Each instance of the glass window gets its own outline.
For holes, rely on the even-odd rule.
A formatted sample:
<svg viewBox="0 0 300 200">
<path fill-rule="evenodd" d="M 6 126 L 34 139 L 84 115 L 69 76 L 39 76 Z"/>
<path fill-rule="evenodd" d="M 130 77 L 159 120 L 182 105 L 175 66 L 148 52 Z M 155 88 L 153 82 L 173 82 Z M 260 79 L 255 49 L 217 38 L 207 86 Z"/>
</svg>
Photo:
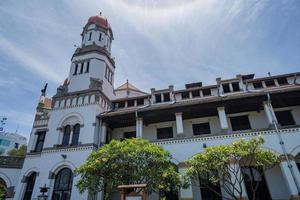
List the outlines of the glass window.
<svg viewBox="0 0 300 200">
<path fill-rule="evenodd" d="M 217 183 L 215 184 L 210 181 L 210 179 L 212 176 L 212 174 L 208 173 L 204 174 L 202 174 L 199 176 L 200 190 L 202 199 L 207 200 L 222 200 L 222 197 L 217 194 L 221 194 L 221 188 L 219 183 Z M 214 176 L 216 176 L 215 174 Z"/>
<path fill-rule="evenodd" d="M 31 200 L 31 198 L 33 191 L 35 183 L 36 178 L 36 174 L 34 171 L 28 178 L 27 180 L 26 187 L 24 195 L 23 200 Z"/>
<path fill-rule="evenodd" d="M 224 94 L 225 93 L 229 93 L 230 92 L 230 88 L 228 83 L 226 84 L 222 84 Z"/>
<path fill-rule="evenodd" d="M 78 145 L 80 130 L 80 124 L 76 124 L 73 128 L 73 133 L 72 140 L 71 144 L 74 145 Z"/>
<path fill-rule="evenodd" d="M 239 82 L 233 82 L 232 85 L 233 91 L 235 92 L 240 91 Z"/>
<path fill-rule="evenodd" d="M 102 33 L 99 34 L 99 39 L 97 40 L 101 41 L 102 39 Z"/>
<path fill-rule="evenodd" d="M 10 145 L 10 141 L 5 139 L 0 139 L 0 145 L 3 146 L 9 146 Z"/>
<path fill-rule="evenodd" d="M 62 142 L 62 146 L 67 146 L 69 143 L 70 137 L 71 129 L 70 125 L 66 125 L 68 126 L 65 126 L 64 131 Z"/>
<path fill-rule="evenodd" d="M 198 97 L 200 97 L 200 90 L 195 90 L 193 91 L 192 92 L 192 96 L 193 98 Z"/>
<path fill-rule="evenodd" d="M 157 94 L 156 93 L 155 98 L 156 103 L 158 103 L 162 102 L 161 95 L 162 94 Z"/>
<path fill-rule="evenodd" d="M 170 93 L 163 93 L 164 100 L 165 102 L 170 101 Z"/>
<path fill-rule="evenodd" d="M 38 137 L 37 135 L 37 140 L 36 145 L 34 151 L 39 152 L 41 152 L 42 151 L 45 138 L 45 136 L 46 132 L 44 130 L 43 132 L 39 132 L 37 133 Z"/>
<path fill-rule="evenodd" d="M 182 99 L 188 99 L 189 97 L 189 92 L 183 92 L 181 93 Z"/>
<path fill-rule="evenodd" d="M 277 81 L 279 85 L 288 85 L 289 84 L 286 77 L 281 77 L 283 78 L 278 78 Z"/>
<path fill-rule="evenodd" d="M 200 123 L 198 124 L 194 124 L 192 125 L 193 129 L 193 134 L 196 135 L 210 134 L 211 133 L 210 128 L 210 127 L 209 123 Z"/>
<path fill-rule="evenodd" d="M 73 75 L 76 75 L 77 73 L 78 67 L 78 63 L 75 63 L 75 67 Z"/>
<path fill-rule="evenodd" d="M 89 42 L 91 40 L 92 32 L 90 32 L 89 35 L 89 40 L 88 38 Z"/>
<path fill-rule="evenodd" d="M 52 200 L 70 200 L 71 198 L 71 194 L 73 179 L 73 173 L 70 169 L 66 168 L 65 168 L 61 170 L 60 170 L 56 176 L 53 191 Z"/>
<path fill-rule="evenodd" d="M 81 63 L 80 74 L 82 74 L 83 73 L 84 63 Z"/>
<path fill-rule="evenodd" d="M 125 106 L 125 101 L 120 101 L 122 102 L 118 102 L 118 108 L 124 108 Z"/>
<path fill-rule="evenodd" d="M 248 116 L 246 115 L 242 116 L 230 117 L 230 120 L 232 128 L 233 131 L 246 130 L 252 129 L 251 128 Z"/>
<path fill-rule="evenodd" d="M 19 143 L 15 143 L 14 146 L 14 148 L 18 149 L 19 147 Z"/>
<path fill-rule="evenodd" d="M 137 100 L 137 104 L 138 106 L 143 105 L 144 105 L 144 99 L 142 98 L 138 99 Z"/>
<path fill-rule="evenodd" d="M 253 87 L 256 89 L 263 88 L 262 82 L 253 82 Z"/>
<path fill-rule="evenodd" d="M 295 122 L 293 117 L 291 111 L 287 110 L 285 111 L 276 111 L 275 113 L 278 123 L 282 126 L 295 125 Z"/>
<path fill-rule="evenodd" d="M 134 106 L 134 101 L 136 100 L 128 100 L 127 102 L 127 106 L 130 107 Z"/>
<path fill-rule="evenodd" d="M 204 89 L 202 90 L 203 92 L 203 96 L 210 96 L 211 94 L 211 90 L 209 89 Z"/>
<path fill-rule="evenodd" d="M 173 129 L 172 127 L 168 127 L 166 128 L 157 128 L 157 139 L 162 139 L 173 138 Z"/>
<path fill-rule="evenodd" d="M 275 83 L 273 79 L 269 80 L 265 80 L 265 83 L 267 87 L 274 87 L 275 85 Z"/>
<path fill-rule="evenodd" d="M 130 132 L 124 132 L 123 138 L 136 138 L 136 132 L 134 131 Z"/>
<path fill-rule="evenodd" d="M 89 68 L 90 62 L 89 61 L 87 62 L 86 71 L 84 72 L 88 73 L 89 72 Z"/>
</svg>

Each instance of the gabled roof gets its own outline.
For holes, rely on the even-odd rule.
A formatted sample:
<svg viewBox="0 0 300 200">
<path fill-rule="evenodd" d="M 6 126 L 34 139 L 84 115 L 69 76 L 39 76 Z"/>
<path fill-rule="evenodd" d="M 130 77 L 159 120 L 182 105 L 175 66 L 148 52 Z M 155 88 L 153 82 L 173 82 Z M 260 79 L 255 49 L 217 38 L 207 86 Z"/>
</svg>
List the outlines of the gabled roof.
<svg viewBox="0 0 300 200">
<path fill-rule="evenodd" d="M 148 94 L 144 92 L 139 89 L 130 83 L 129 84 L 128 79 L 125 83 L 115 89 L 115 91 L 120 91 L 124 90 L 129 91 L 134 91 L 145 94 Z"/>
</svg>

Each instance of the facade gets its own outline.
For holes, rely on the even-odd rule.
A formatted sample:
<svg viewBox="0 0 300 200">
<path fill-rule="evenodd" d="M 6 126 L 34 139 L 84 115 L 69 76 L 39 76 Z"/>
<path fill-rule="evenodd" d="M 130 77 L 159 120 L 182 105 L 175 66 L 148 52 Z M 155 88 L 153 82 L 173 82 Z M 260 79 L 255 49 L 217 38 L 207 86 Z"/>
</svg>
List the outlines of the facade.
<svg viewBox="0 0 300 200">
<path fill-rule="evenodd" d="M 112 30 L 106 18 L 99 16 L 90 17 L 82 32 L 82 46 L 75 51 L 72 57 L 69 75 L 62 85 L 58 87 L 57 92 L 51 99 L 46 98 L 46 87 L 42 90 L 28 146 L 28 150 L 15 192 L 14 199 L 19 200 L 37 199 L 40 194 L 40 187 L 44 186 L 48 187 L 48 198 L 53 200 L 102 199 L 103 193 L 92 197 L 86 192 L 80 195 L 75 185 L 79 178 L 74 173 L 75 168 L 84 163 L 88 155 L 112 139 L 119 139 L 133 137 L 144 138 L 163 147 L 171 153 L 180 173 L 184 173 L 187 167 L 183 162 L 207 147 L 222 144 L 228 144 L 241 138 L 250 138 L 260 134 L 265 140 L 264 148 L 269 149 L 280 155 L 287 155 L 288 161 L 283 159 L 280 164 L 269 171 L 258 177 L 253 168 L 247 168 L 240 166 L 246 176 L 262 183 L 257 193 L 257 199 L 299 199 L 299 192 L 300 174 L 298 167 L 300 160 L 300 73 L 294 73 L 255 79 L 254 74 L 238 75 L 234 78 L 224 80 L 217 77 L 215 85 L 204 86 L 201 82 L 186 84 L 185 89 L 177 90 L 172 86 L 162 89 L 152 88 L 149 93 L 140 90 L 128 82 L 114 89 L 114 80 L 115 62 L 111 55 Z M 221 199 L 215 196 L 204 187 L 200 189 L 198 180 L 192 180 L 192 186 L 187 189 L 183 189 L 177 194 L 169 195 L 168 199 L 197 200 Z M 159 199 L 159 193 L 148 196 L 152 200 Z M 251 199 L 251 195 L 244 191 L 244 199 Z M 245 181 L 243 186 L 248 189 L 249 183 Z M 113 199 L 118 199 L 117 193 Z M 223 188 L 216 188 L 223 192 Z"/>
<path fill-rule="evenodd" d="M 27 140 L 26 137 L 24 137 L 16 133 L 0 132 L 0 155 L 2 156 L 6 156 L 8 151 L 12 150 L 13 149 L 18 149 L 20 146 L 25 145 L 27 144 Z"/>
</svg>

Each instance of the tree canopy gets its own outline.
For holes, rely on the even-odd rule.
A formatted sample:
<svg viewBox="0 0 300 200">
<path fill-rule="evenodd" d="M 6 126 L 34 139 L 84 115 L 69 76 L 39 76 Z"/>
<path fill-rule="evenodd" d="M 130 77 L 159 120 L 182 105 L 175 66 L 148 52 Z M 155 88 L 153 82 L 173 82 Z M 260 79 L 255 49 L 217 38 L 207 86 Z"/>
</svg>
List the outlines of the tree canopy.
<svg viewBox="0 0 300 200">
<path fill-rule="evenodd" d="M 192 179 L 198 179 L 200 177 L 209 175 L 209 182 L 215 184 L 221 184 L 222 187 L 230 197 L 229 199 L 241 199 L 243 191 L 242 182 L 243 184 L 244 177 L 241 170 L 241 167 L 248 167 L 250 166 L 255 168 L 262 173 L 276 165 L 280 160 L 279 156 L 269 150 L 261 148 L 264 141 L 262 137 L 256 137 L 249 140 L 242 139 L 234 142 L 230 145 L 223 145 L 206 148 L 205 151 L 197 154 L 187 161 L 189 167 L 186 173 L 186 176 Z M 253 182 L 252 190 L 254 194 L 258 183 Z M 227 198 L 223 196 L 223 198 Z"/>
<path fill-rule="evenodd" d="M 10 156 L 21 157 L 25 157 L 27 149 L 27 146 L 26 145 L 22 145 L 19 149 L 13 149 L 7 152 L 9 153 L 6 153 Z"/>
<path fill-rule="evenodd" d="M 178 191 L 180 187 L 180 176 L 172 162 L 171 154 L 159 146 L 151 143 L 143 139 L 138 139 L 135 138 L 131 139 L 126 139 L 123 141 L 112 140 L 110 143 L 103 146 L 97 151 L 90 154 L 86 162 L 75 171 L 81 176 L 77 186 L 80 192 L 87 190 L 93 193 L 97 191 L 105 190 L 108 195 L 115 191 L 116 191 L 118 185 L 127 184 L 142 184 L 146 183 L 148 185 L 147 189 L 148 193 L 161 191 L 162 193 L 171 191 L 174 192 Z"/>
</svg>

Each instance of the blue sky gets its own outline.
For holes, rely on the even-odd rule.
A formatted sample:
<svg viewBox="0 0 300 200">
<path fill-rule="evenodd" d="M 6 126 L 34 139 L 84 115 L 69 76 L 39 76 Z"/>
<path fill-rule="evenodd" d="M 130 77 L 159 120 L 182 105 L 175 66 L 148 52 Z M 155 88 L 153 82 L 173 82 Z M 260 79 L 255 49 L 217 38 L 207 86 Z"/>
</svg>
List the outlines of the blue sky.
<svg viewBox="0 0 300 200">
<path fill-rule="evenodd" d="M 0 116 L 6 115 L 8 120 L 4 130 L 12 132 L 16 131 L 25 136 L 29 136 L 40 90 L 47 81 L 49 85 L 48 96 L 52 96 L 58 86 L 67 76 L 70 64 L 70 59 L 75 49 L 74 45 L 80 45 L 80 34 L 89 16 L 96 15 L 101 11 L 109 20 L 112 26 L 115 39 L 112 45 L 112 53 L 116 60 L 116 74 L 115 87 L 128 80 L 139 88 L 149 92 L 150 88 L 165 88 L 172 83 L 177 90 L 183 88 L 185 83 L 201 81 L 205 84 L 213 84 L 217 77 L 229 78 L 239 74 L 254 73 L 258 76 L 264 76 L 269 72 L 276 74 L 300 71 L 300 0 L 281 0 L 243 0 L 239 1 L 227 0 L 100 0 L 91 1 L 77 0 L 68 1 L 54 0 L 50 1 L 28 0 L 21 1 L 0 1 Z"/>
</svg>

